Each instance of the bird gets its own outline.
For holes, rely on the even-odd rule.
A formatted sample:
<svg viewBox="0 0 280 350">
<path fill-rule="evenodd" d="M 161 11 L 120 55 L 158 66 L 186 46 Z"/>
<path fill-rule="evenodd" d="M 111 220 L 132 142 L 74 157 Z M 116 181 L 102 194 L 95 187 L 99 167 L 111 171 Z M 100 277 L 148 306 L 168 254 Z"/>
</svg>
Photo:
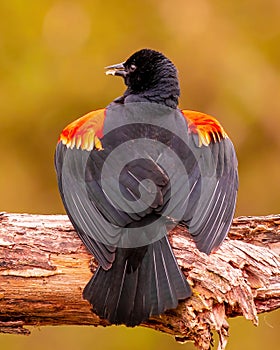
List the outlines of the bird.
<svg viewBox="0 0 280 350">
<path fill-rule="evenodd" d="M 238 164 L 235 150 L 232 142 L 222 126 L 214 117 L 204 113 L 179 108 L 180 87 L 177 69 L 170 59 L 158 51 L 146 48 L 137 51 L 122 63 L 105 67 L 107 75 L 122 77 L 126 88 L 123 94 L 105 107 L 88 113 L 74 121 L 64 128 L 59 137 L 55 153 L 55 165 L 59 190 L 67 214 L 82 242 L 98 262 L 98 267 L 83 291 L 83 298 L 89 302 L 94 313 L 113 324 L 133 327 L 178 306 L 180 301 L 192 296 L 192 288 L 178 265 L 168 239 L 168 232 L 177 225 L 184 225 L 193 239 L 198 250 L 208 255 L 219 248 L 229 231 L 235 210 L 238 187 Z"/>
</svg>

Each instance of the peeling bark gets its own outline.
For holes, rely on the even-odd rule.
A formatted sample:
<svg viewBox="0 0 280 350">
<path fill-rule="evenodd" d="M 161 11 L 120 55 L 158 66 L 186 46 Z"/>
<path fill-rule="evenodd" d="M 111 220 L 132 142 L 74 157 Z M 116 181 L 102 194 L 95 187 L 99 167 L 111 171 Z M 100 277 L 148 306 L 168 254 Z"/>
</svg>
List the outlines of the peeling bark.
<svg viewBox="0 0 280 350">
<path fill-rule="evenodd" d="M 258 313 L 271 311 L 280 307 L 280 214 L 260 217 L 239 217 L 234 220 L 228 238 L 216 252 L 208 256 L 197 250 L 185 227 L 177 226 L 170 234 L 170 241 L 179 264 L 193 289 L 193 297 L 181 302 L 177 310 L 171 310 L 158 317 L 153 317 L 143 325 L 175 336 L 178 341 L 192 340 L 200 350 L 208 350 L 212 341 L 212 332 L 217 331 L 220 339 L 219 350 L 224 349 L 227 343 L 228 331 L 227 318 L 241 315 L 258 325 Z M 93 314 L 88 303 L 82 299 L 82 290 L 98 265 L 84 247 L 66 216 L 62 215 L 43 215 L 11 214 L 1 213 L 0 218 L 0 332 L 7 333 L 28 334 L 29 330 L 24 325 L 96 325 L 109 326 L 108 322 Z"/>
</svg>

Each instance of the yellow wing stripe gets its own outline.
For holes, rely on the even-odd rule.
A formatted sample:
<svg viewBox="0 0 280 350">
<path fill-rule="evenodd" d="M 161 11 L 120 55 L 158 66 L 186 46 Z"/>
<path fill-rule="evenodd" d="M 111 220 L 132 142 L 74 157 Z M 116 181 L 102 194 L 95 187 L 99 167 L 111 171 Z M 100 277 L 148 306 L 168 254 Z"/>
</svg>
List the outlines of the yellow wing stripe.
<svg viewBox="0 0 280 350">
<path fill-rule="evenodd" d="M 189 130 L 190 133 L 194 133 L 198 135 L 199 143 L 199 147 L 203 146 L 201 145 L 208 146 L 212 142 L 217 143 L 215 142 L 220 142 L 223 138 L 228 138 L 228 136 L 219 122 L 213 117 L 209 115 L 199 112 L 187 110 L 181 110 L 188 124 Z"/>
<path fill-rule="evenodd" d="M 93 111 L 78 119 L 71 123 L 66 127 L 65 127 L 60 136 L 58 142 L 62 142 L 66 147 L 72 149 L 74 148 L 90 151 L 94 149 L 101 150 L 103 149 L 100 139 L 103 135 L 103 128 L 106 110 L 105 109 L 101 109 L 96 111 Z"/>
<path fill-rule="evenodd" d="M 102 150 L 102 144 L 100 140 L 103 136 L 103 129 L 106 111 L 104 108 L 96 111 L 91 112 L 69 124 L 62 132 L 59 138 L 59 142 L 61 141 L 66 147 L 71 149 L 75 148 L 90 151 L 94 149 Z M 190 133 L 194 133 L 198 135 L 199 148 L 203 145 L 207 146 L 212 142 L 219 142 L 223 139 L 228 137 L 228 136 L 219 122 L 213 117 L 203 113 L 189 110 L 181 110 L 187 122 Z"/>
</svg>

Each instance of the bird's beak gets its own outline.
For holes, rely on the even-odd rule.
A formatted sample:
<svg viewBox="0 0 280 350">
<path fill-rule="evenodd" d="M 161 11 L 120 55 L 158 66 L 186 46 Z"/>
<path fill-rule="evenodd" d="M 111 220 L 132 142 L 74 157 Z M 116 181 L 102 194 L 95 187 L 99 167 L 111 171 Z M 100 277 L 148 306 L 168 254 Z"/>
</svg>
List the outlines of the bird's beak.
<svg viewBox="0 0 280 350">
<path fill-rule="evenodd" d="M 106 71 L 105 74 L 108 75 L 121 76 L 125 77 L 127 73 L 124 66 L 124 63 L 125 62 L 121 63 L 105 67 Z"/>
</svg>

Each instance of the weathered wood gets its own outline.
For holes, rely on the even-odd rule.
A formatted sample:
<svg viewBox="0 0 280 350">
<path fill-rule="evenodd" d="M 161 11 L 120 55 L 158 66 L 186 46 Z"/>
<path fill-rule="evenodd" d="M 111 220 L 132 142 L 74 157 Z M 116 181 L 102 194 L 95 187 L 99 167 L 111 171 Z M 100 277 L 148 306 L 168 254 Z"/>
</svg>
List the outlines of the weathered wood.
<svg viewBox="0 0 280 350">
<path fill-rule="evenodd" d="M 212 331 L 217 330 L 220 340 L 219 349 L 225 349 L 228 333 L 228 324 L 225 318 L 242 315 L 256 324 L 258 323 L 257 313 L 273 310 L 280 307 L 280 214 L 261 217 L 239 217 L 234 220 L 229 236 L 217 251 L 208 256 L 198 251 L 188 234 L 185 227 L 178 226 L 170 233 L 170 240 L 179 264 L 193 288 L 193 296 L 180 304 L 176 310 L 172 310 L 159 317 L 154 317 L 143 325 L 175 336 L 178 341 L 192 340 L 199 349 L 208 349 L 212 341 Z M 82 299 L 82 290 L 96 268 L 96 263 L 84 247 L 66 216 L 60 215 L 43 215 L 11 214 L 1 213 L 0 218 L 0 332 L 26 334 L 30 332 L 23 326 L 28 325 L 110 325 L 106 320 L 102 320 L 91 312 L 89 304 Z"/>
</svg>

